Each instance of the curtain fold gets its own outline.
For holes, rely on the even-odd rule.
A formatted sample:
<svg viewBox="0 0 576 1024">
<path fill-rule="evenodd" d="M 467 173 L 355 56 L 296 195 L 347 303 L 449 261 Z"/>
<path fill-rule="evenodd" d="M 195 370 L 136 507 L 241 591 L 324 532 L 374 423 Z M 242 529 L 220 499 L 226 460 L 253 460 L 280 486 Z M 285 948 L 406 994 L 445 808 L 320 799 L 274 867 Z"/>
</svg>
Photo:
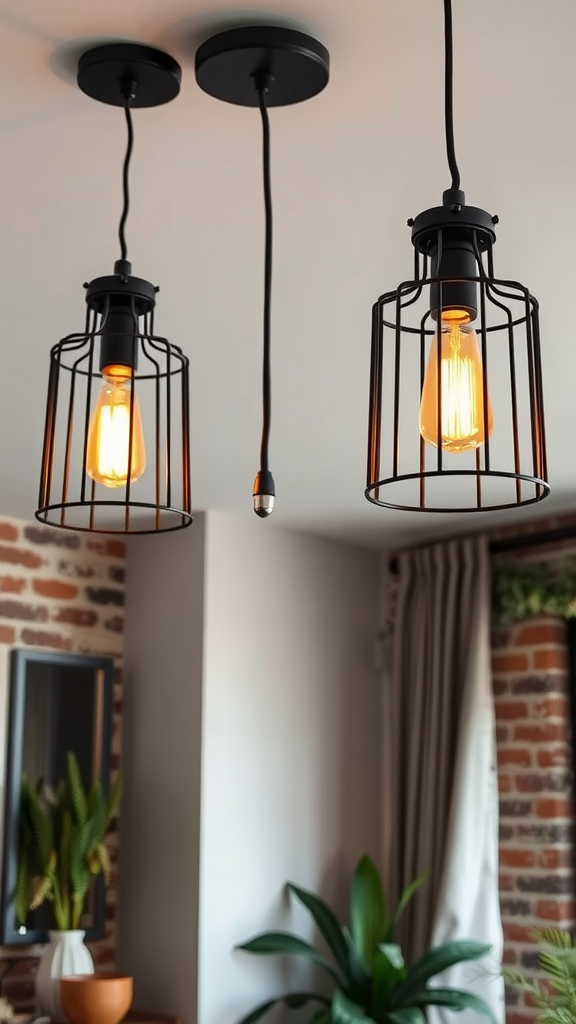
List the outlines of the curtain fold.
<svg viewBox="0 0 576 1024">
<path fill-rule="evenodd" d="M 419 874 L 430 870 L 430 877 L 407 910 L 398 937 L 410 962 L 431 946 L 456 938 L 473 938 L 493 945 L 491 964 L 457 969 L 441 981 L 474 989 L 490 1002 L 498 1018 L 503 1020 L 503 985 L 498 976 L 502 947 L 498 886 L 498 807 L 494 712 L 490 666 L 490 563 L 487 537 L 481 536 L 405 551 L 399 558 L 400 577 L 396 615 L 390 701 L 391 723 L 391 787 L 394 801 L 390 842 L 392 887 L 396 895 Z M 470 1023 L 476 1015 L 463 1015 Z"/>
</svg>

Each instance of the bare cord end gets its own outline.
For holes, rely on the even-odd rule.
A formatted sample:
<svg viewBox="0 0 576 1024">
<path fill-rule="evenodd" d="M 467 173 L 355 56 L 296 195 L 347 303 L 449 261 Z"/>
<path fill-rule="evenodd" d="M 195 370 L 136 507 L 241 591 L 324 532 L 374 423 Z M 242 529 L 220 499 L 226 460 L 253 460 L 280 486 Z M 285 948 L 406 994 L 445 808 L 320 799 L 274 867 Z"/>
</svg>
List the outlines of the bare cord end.
<svg viewBox="0 0 576 1024">
<path fill-rule="evenodd" d="M 262 470 L 257 473 L 254 483 L 253 490 L 253 505 L 255 513 L 261 518 L 265 518 L 273 513 L 275 501 L 275 486 L 273 476 L 269 470 Z"/>
</svg>

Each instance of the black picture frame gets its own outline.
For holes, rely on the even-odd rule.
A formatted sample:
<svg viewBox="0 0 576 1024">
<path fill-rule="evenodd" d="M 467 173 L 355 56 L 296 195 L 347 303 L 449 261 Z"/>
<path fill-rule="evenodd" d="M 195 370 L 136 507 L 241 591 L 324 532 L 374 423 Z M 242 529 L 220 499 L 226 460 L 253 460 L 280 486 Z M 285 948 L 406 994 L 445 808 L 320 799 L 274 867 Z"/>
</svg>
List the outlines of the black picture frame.
<svg viewBox="0 0 576 1024">
<path fill-rule="evenodd" d="M 48 929 L 34 928 L 22 928 L 17 921 L 14 904 L 18 857 L 18 822 L 23 756 L 24 719 L 28 668 L 32 665 L 45 664 L 52 669 L 60 666 L 70 669 L 92 670 L 99 692 L 99 717 L 96 732 L 100 740 L 97 754 L 99 770 L 94 773 L 100 780 L 105 792 L 109 789 L 113 706 L 114 663 L 111 658 L 18 649 L 11 651 L 4 813 L 0 902 L 0 944 L 10 946 L 48 943 Z M 92 926 L 86 928 L 86 939 L 90 941 L 104 938 L 106 914 L 104 878 L 101 874 L 96 878 L 91 897 Z"/>
</svg>

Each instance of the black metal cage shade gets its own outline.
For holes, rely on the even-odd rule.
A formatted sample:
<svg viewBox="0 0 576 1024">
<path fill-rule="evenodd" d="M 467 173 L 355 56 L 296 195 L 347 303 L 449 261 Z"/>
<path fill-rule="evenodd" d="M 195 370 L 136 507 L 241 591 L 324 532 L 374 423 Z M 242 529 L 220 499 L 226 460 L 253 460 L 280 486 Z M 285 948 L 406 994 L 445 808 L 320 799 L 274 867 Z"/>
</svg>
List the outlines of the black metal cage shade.
<svg viewBox="0 0 576 1024">
<path fill-rule="evenodd" d="M 130 282 L 145 286 L 140 300 L 137 289 L 132 288 L 128 311 L 114 317 L 114 296 L 105 291 L 113 279 L 103 278 L 103 290 L 88 285 L 85 333 L 68 335 L 51 349 L 46 418 L 37 519 L 58 527 L 104 533 L 153 533 L 180 529 L 192 523 L 190 480 L 189 424 L 189 361 L 180 348 L 155 334 L 153 304 L 149 297 L 152 286 L 131 277 Z M 104 412 L 98 442 L 107 447 L 98 448 L 92 433 L 99 397 L 106 379 L 122 389 L 119 413 Z M 93 448 L 113 469 L 90 470 L 90 454 Z M 119 376 L 103 379 L 101 370 L 108 361 L 124 364 L 115 371 Z M 114 472 L 114 487 L 104 485 L 101 477 Z M 136 445 L 138 441 L 138 472 L 136 472 Z M 110 358 L 116 351 L 118 359 Z"/>
<path fill-rule="evenodd" d="M 473 228 L 465 234 L 469 248 L 467 273 L 448 277 L 442 257 L 449 244 L 448 232 L 428 232 L 424 243 L 416 238 L 414 279 L 379 297 L 373 307 L 366 498 L 375 504 L 391 508 L 416 511 L 459 512 L 505 509 L 538 502 L 548 494 L 538 303 L 525 287 L 515 282 L 496 279 L 493 266 L 493 233 Z M 454 346 L 454 359 L 447 358 L 442 342 L 458 316 L 454 295 L 475 296 L 475 308 L 468 313 L 467 332 L 475 331 L 477 363 L 462 359 Z M 450 431 L 460 408 L 476 429 L 475 438 L 456 452 L 457 442 L 450 443 Z M 430 410 L 430 380 L 433 384 L 431 429 L 424 430 L 421 404 L 427 395 Z M 439 309 L 447 319 L 443 333 Z"/>
</svg>

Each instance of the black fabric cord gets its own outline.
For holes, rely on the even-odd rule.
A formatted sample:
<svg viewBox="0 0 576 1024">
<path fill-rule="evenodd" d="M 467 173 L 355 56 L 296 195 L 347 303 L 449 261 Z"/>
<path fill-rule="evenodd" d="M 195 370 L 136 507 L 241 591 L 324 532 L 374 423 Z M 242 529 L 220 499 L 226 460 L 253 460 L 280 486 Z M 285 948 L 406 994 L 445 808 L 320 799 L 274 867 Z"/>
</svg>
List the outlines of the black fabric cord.
<svg viewBox="0 0 576 1024">
<path fill-rule="evenodd" d="M 127 260 L 127 246 L 125 233 L 125 229 L 130 207 L 129 175 L 130 163 L 133 149 L 134 137 L 131 108 L 132 96 L 125 96 L 124 103 L 127 131 L 127 147 L 123 167 L 122 177 L 123 191 L 123 208 L 119 226 L 119 240 L 122 260 Z"/>
<path fill-rule="evenodd" d="M 266 473 L 269 469 L 269 444 L 271 413 L 271 378 L 270 355 L 271 325 L 272 252 L 273 230 L 270 155 L 270 131 L 267 104 L 267 85 L 259 84 L 257 88 L 259 105 L 262 121 L 263 153 L 263 173 L 265 220 L 264 298 L 263 333 L 263 417 L 260 456 L 260 471 Z"/>
<path fill-rule="evenodd" d="M 455 152 L 453 106 L 453 42 L 452 19 L 452 5 L 451 0 L 444 0 L 445 55 L 445 124 L 447 159 L 452 179 L 451 188 L 460 190 L 460 175 Z"/>
</svg>

